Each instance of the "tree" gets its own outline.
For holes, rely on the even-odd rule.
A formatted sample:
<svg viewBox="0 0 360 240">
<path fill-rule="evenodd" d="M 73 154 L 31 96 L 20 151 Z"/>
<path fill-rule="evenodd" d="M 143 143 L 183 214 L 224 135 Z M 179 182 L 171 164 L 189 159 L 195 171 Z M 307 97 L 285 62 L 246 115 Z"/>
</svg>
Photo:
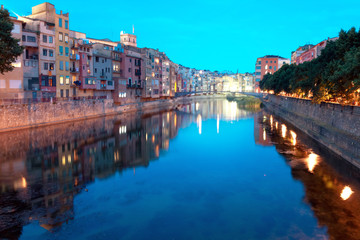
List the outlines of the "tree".
<svg viewBox="0 0 360 240">
<path fill-rule="evenodd" d="M 2 7 L 0 10 L 0 73 L 3 74 L 8 71 L 12 71 L 14 67 L 12 64 L 23 52 L 23 47 L 19 45 L 20 40 L 13 38 L 11 32 L 13 29 L 14 24 L 11 22 L 9 12 Z"/>
<path fill-rule="evenodd" d="M 265 76 L 263 80 L 260 84 L 261 89 L 268 90 L 273 90 L 276 95 L 282 92 L 293 94 L 294 93 L 300 96 L 308 96 L 312 95 L 312 101 L 318 103 L 330 100 L 335 100 L 342 104 L 346 104 L 358 101 L 360 97 L 360 31 L 356 31 L 354 27 L 348 31 L 340 30 L 338 41 L 328 41 L 325 48 L 321 51 L 321 55 L 311 61 L 296 65 L 285 65 L 271 76 Z"/>
</svg>

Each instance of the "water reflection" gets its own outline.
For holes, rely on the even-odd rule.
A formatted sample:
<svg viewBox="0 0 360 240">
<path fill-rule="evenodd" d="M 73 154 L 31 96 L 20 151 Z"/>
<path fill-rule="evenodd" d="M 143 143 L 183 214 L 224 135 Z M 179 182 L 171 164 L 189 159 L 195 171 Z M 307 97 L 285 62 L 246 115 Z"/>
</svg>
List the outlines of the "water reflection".
<svg viewBox="0 0 360 240">
<path fill-rule="evenodd" d="M 0 134 L 0 237 L 15 239 L 22 235 L 23 227 L 31 222 L 38 224 L 43 228 L 52 232 L 60 232 L 64 224 L 76 218 L 74 199 L 98 179 L 108 179 L 118 173 L 128 172 L 138 176 L 139 168 L 147 167 L 162 156 L 172 145 L 172 140 L 177 136 L 180 129 L 187 128 L 192 129 L 192 137 L 222 136 L 238 120 L 253 124 L 254 129 L 250 128 L 259 149 L 267 148 L 264 155 L 267 159 L 268 150 L 275 148 L 285 159 L 291 170 L 292 177 L 304 184 L 304 200 L 311 208 L 318 220 L 319 227 L 326 227 L 330 239 L 360 239 L 359 229 L 360 225 L 359 171 L 327 152 L 320 146 L 295 129 L 289 124 L 266 112 L 254 113 L 245 109 L 234 108 L 232 103 L 221 100 L 211 100 L 180 106 L 177 111 L 166 111 L 161 113 L 140 115 L 132 114 L 96 119 L 15 132 Z M 191 189 L 188 197 L 174 195 L 182 201 L 194 201 L 204 195 L 206 188 L 211 190 L 206 208 L 211 210 L 205 214 L 201 221 L 219 220 L 224 225 L 216 225 L 220 228 L 238 221 L 240 216 L 228 217 L 237 210 L 244 213 L 246 219 L 251 218 L 253 226 L 249 226 L 244 222 L 243 230 L 256 228 L 258 235 L 244 235 L 259 239 L 282 237 L 290 233 L 283 224 L 292 221 L 280 210 L 257 213 L 256 211 L 269 203 L 279 203 L 287 205 L 290 200 L 271 195 L 280 186 L 268 172 L 261 172 L 259 179 L 256 167 L 246 169 L 247 163 L 235 158 L 247 157 L 228 154 L 233 148 L 229 147 L 217 157 L 215 163 L 206 158 L 206 164 L 200 164 L 202 155 L 189 161 L 196 166 L 196 171 L 186 168 L 194 177 L 209 170 L 210 175 L 200 176 L 200 182 L 191 182 L 191 184 L 209 184 L 198 192 Z M 308 239 L 309 233 L 302 233 L 299 226 L 291 226 L 296 233 L 292 237 L 296 239 Z M 223 167 L 224 175 L 219 175 L 209 166 Z M 253 148 L 253 141 L 246 145 L 250 136 L 246 136 L 241 144 L 245 144 L 245 148 Z M 217 188 L 205 180 L 216 176 Z M 239 136 L 249 129 L 234 128 L 240 130 L 232 136 Z M 230 206 L 230 210 L 217 204 L 225 200 L 224 206 Z M 242 235 L 234 231 L 229 239 Z M 256 166 L 260 160 L 255 157 L 251 161 Z M 269 156 L 269 168 L 275 164 Z M 227 162 L 223 155 L 236 160 Z M 233 182 L 226 179 L 231 174 Z M 225 145 L 233 146 L 224 139 Z M 313 238 L 328 238 L 322 235 Z M 168 219 L 160 217 L 162 223 Z M 251 202 L 259 203 L 252 207 Z M 180 189 L 189 187 L 180 185 Z M 270 226 L 264 226 L 265 221 Z M 164 181 L 171 180 L 164 177 Z M 225 195 L 234 197 L 225 198 Z M 233 164 L 241 166 L 236 168 Z M 214 135 L 209 135 L 210 130 Z M 257 154 L 257 149 L 252 153 Z"/>
<path fill-rule="evenodd" d="M 226 101 L 213 101 L 201 102 L 180 106 L 178 111 L 163 112 L 158 114 L 140 116 L 135 114 L 82 121 L 40 128 L 0 134 L 0 207 L 0 236 L 6 238 L 17 238 L 21 235 L 22 227 L 32 221 L 38 221 L 40 226 L 48 230 L 53 231 L 61 227 L 63 223 L 74 218 L 74 197 L 86 188 L 87 184 L 92 183 L 97 178 L 107 178 L 115 173 L 130 168 L 136 173 L 135 168 L 140 166 L 147 167 L 151 161 L 158 159 L 162 150 L 167 150 L 170 144 L 170 140 L 177 135 L 179 128 L 185 127 L 195 121 L 198 125 L 198 132 L 202 134 L 202 121 L 217 116 L 216 132 L 220 132 L 220 119 L 236 120 L 253 114 L 234 108 L 233 104 Z"/>
<path fill-rule="evenodd" d="M 309 204 L 319 221 L 319 225 L 327 227 L 330 239 L 360 239 L 360 198 L 359 193 L 360 171 L 348 163 L 344 160 L 327 151 L 321 146 L 291 126 L 289 131 L 289 124 L 280 119 L 276 119 L 271 115 L 263 112 L 257 116 L 256 123 L 260 125 L 256 130 L 263 127 L 269 137 L 267 141 L 257 143 L 268 146 L 274 145 L 279 153 L 285 156 L 286 161 L 291 168 L 292 177 L 303 183 L 305 191 L 304 201 Z M 268 117 L 270 115 L 270 121 L 264 121 L 264 116 Z M 278 121 L 281 126 L 280 132 L 278 129 Z M 275 121 L 275 129 L 272 127 Z"/>
</svg>

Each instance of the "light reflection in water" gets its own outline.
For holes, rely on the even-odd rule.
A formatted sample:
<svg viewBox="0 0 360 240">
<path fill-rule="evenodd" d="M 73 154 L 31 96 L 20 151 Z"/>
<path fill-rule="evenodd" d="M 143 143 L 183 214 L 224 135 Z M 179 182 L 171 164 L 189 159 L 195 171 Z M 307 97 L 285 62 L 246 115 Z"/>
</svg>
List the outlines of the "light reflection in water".
<svg viewBox="0 0 360 240">
<path fill-rule="evenodd" d="M 290 130 L 291 137 L 291 141 L 294 146 L 296 145 L 296 141 L 297 135 L 294 131 Z"/>
<path fill-rule="evenodd" d="M 313 173 L 315 166 L 318 165 L 319 161 L 318 159 L 318 155 L 313 153 L 312 153 L 306 158 L 306 162 L 309 172 Z"/>
<path fill-rule="evenodd" d="M 217 114 L 217 133 L 219 133 L 219 131 L 220 119 L 219 114 Z"/>
<path fill-rule="evenodd" d="M 202 130 L 202 118 L 200 114 L 198 114 L 197 119 L 197 125 L 199 129 L 199 133 L 201 136 Z"/>
<path fill-rule="evenodd" d="M 281 128 L 282 127 L 281 129 L 282 133 L 282 137 L 285 138 L 286 136 L 287 128 L 285 124 L 282 124 Z"/>
<path fill-rule="evenodd" d="M 263 140 L 266 141 L 266 132 L 264 127 L 263 132 Z"/>
<path fill-rule="evenodd" d="M 349 199 L 352 194 L 354 193 L 350 187 L 349 186 L 345 186 L 341 193 L 340 197 L 345 201 L 345 200 Z"/>
<path fill-rule="evenodd" d="M 25 178 L 23 176 L 22 179 L 23 188 L 26 188 L 27 186 L 27 182 Z"/>
</svg>

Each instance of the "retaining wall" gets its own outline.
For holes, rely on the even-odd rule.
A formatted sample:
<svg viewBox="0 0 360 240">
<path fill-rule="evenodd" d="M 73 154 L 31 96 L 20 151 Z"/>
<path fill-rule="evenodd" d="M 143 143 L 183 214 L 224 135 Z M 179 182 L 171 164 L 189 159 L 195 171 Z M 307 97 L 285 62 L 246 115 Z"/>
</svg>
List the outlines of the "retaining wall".
<svg viewBox="0 0 360 240">
<path fill-rule="evenodd" d="M 42 103 L 19 104 L 5 105 L 0 105 L 0 132 L 8 131 L 26 128 L 78 120 L 117 114 L 134 111 L 145 111 L 149 112 L 174 108 L 180 104 L 189 103 L 196 99 L 202 99 L 218 97 L 223 97 L 221 96 L 212 95 L 210 96 L 202 96 L 182 97 L 166 100 L 160 100 L 145 102 L 140 102 L 131 104 L 119 105 L 114 104 L 113 100 L 105 99 L 90 100 L 66 101 L 51 103 L 46 102 Z"/>
<path fill-rule="evenodd" d="M 269 95 L 262 99 L 266 108 L 283 118 L 304 132 L 308 135 L 353 164 L 360 168 L 360 107 L 352 106 L 342 106 L 338 104 L 324 103 L 318 104 L 314 104 L 307 100 L 292 98 L 270 95 Z"/>
</svg>

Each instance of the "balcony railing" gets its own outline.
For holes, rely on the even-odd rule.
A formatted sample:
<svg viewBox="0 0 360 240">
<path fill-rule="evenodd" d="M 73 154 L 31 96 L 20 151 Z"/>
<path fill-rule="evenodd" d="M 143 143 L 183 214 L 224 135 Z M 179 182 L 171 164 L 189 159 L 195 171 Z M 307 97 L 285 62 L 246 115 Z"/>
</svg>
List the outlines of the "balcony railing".
<svg viewBox="0 0 360 240">
<path fill-rule="evenodd" d="M 129 88 L 142 89 L 142 86 L 139 84 L 127 84 L 126 87 Z"/>
<path fill-rule="evenodd" d="M 78 73 L 79 72 L 79 68 L 70 68 L 70 72 L 73 73 Z"/>
</svg>

